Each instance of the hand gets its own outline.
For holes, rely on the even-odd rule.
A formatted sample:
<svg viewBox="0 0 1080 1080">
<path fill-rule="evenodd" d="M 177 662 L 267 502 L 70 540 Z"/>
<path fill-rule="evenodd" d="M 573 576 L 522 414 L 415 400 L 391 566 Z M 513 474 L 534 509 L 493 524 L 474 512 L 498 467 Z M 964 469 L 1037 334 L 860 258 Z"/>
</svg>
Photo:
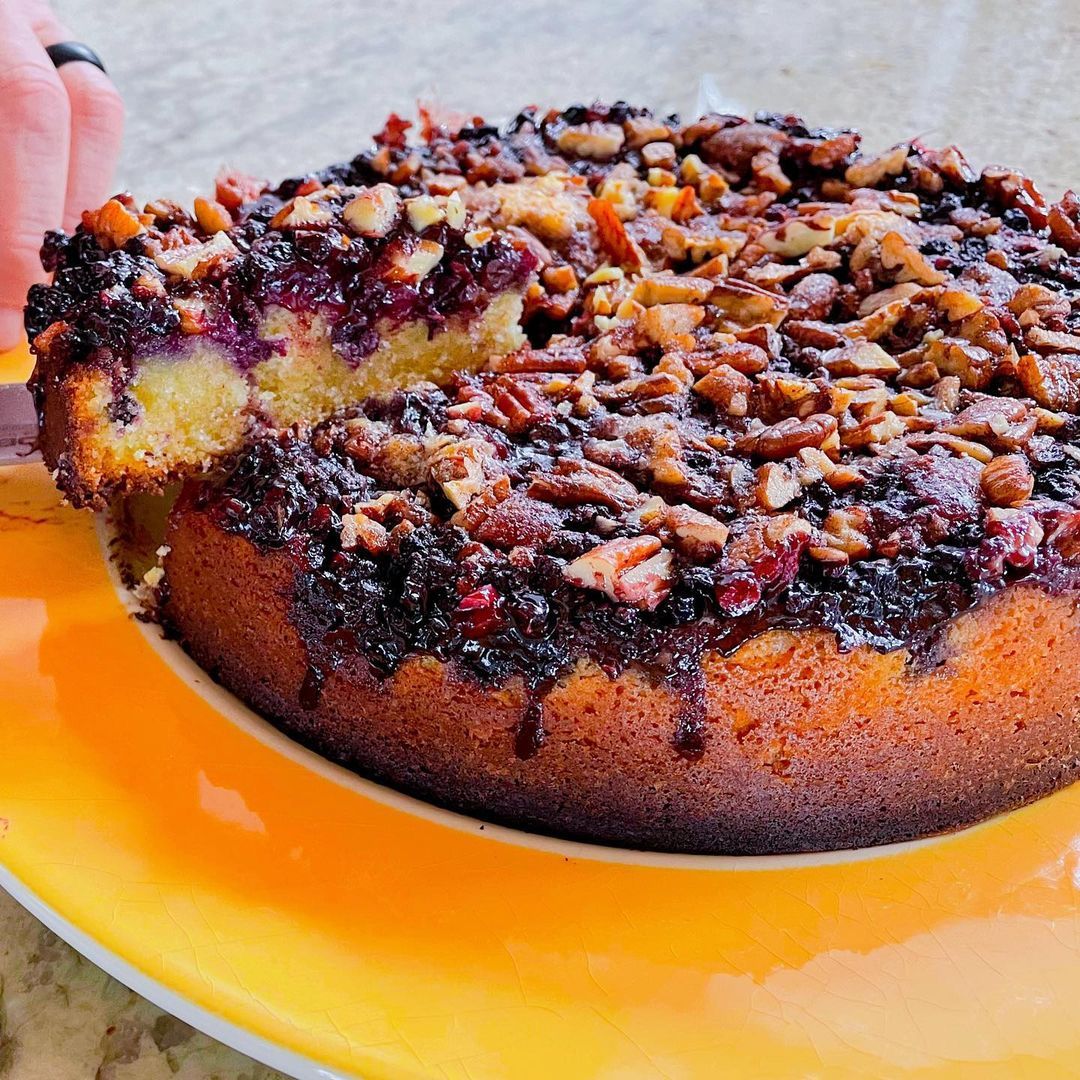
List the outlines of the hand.
<svg viewBox="0 0 1080 1080">
<path fill-rule="evenodd" d="M 44 279 L 38 254 L 45 231 L 58 228 L 74 229 L 84 209 L 97 207 L 107 198 L 119 152 L 123 125 L 123 104 L 110 79 L 90 63 L 72 62 L 55 69 L 44 47 L 73 37 L 52 13 L 45 0 L 0 0 L 0 281 L 0 351 L 15 346 L 22 336 L 22 310 L 30 284 Z"/>
</svg>

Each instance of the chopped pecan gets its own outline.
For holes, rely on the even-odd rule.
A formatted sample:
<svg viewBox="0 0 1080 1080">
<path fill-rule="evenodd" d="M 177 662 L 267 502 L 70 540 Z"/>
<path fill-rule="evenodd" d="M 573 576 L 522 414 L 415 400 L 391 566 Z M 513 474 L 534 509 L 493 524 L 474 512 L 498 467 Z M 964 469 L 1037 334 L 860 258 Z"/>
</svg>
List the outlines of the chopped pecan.
<svg viewBox="0 0 1080 1080">
<path fill-rule="evenodd" d="M 788 303 L 786 299 L 750 283 L 732 279 L 715 282 L 711 298 L 712 303 L 729 327 L 744 328 L 764 324 L 778 327 L 788 312 Z"/>
<path fill-rule="evenodd" d="M 854 342 L 854 343 L 831 350 L 822 355 L 821 363 L 834 377 L 868 375 L 889 377 L 900 371 L 900 364 L 880 346 L 873 342 Z"/>
<path fill-rule="evenodd" d="M 509 479 L 504 477 L 480 494 L 452 518 L 452 522 L 465 529 L 476 540 L 506 550 L 525 545 L 534 546 L 546 543 L 563 524 L 563 512 L 551 504 L 533 499 L 524 491 L 511 491 Z"/>
<path fill-rule="evenodd" d="M 671 128 L 659 120 L 650 116 L 627 118 L 623 124 L 623 129 L 626 139 L 626 146 L 630 149 L 639 149 L 650 143 L 669 140 L 672 134 Z"/>
<path fill-rule="evenodd" d="M 383 525 L 361 512 L 343 515 L 340 536 L 342 550 L 350 551 L 361 548 L 372 554 L 380 554 L 389 548 L 389 532 Z"/>
<path fill-rule="evenodd" d="M 788 317 L 803 320 L 823 320 L 829 315 L 840 293 L 840 285 L 832 275 L 817 273 L 811 273 L 796 283 L 789 294 L 789 302 Z"/>
<path fill-rule="evenodd" d="M 921 360 L 931 362 L 941 374 L 956 377 L 965 388 L 980 389 L 989 383 L 994 373 L 995 361 L 987 350 L 959 338 L 942 337 L 926 340 L 920 352 Z"/>
<path fill-rule="evenodd" d="M 672 347 L 680 337 L 687 335 L 704 320 L 705 314 L 703 308 L 697 305 L 672 303 L 659 305 L 641 310 L 636 322 L 637 327 L 647 342 L 666 348 Z"/>
<path fill-rule="evenodd" d="M 772 192 L 782 196 L 791 190 L 792 183 L 789 177 L 783 171 L 778 155 L 768 150 L 762 150 L 753 156 L 751 163 L 751 171 L 755 182 L 759 190 Z"/>
<path fill-rule="evenodd" d="M 741 417 L 748 416 L 753 385 L 749 378 L 728 364 L 722 362 L 693 386 L 696 392 L 710 401 L 722 412 L 729 416 Z"/>
<path fill-rule="evenodd" d="M 1034 478 L 1026 458 L 1016 454 L 1006 454 L 994 458 L 984 466 L 981 476 L 981 487 L 988 501 L 995 506 L 1004 507 L 1013 507 L 1018 506 L 1030 497 L 1034 486 Z"/>
<path fill-rule="evenodd" d="M 548 266 L 541 272 L 541 277 L 545 285 L 550 291 L 558 293 L 568 293 L 578 288 L 578 281 L 573 267 L 566 265 L 560 266 Z"/>
<path fill-rule="evenodd" d="M 1020 355 L 1017 374 L 1025 393 L 1041 405 L 1049 409 L 1073 412 L 1080 410 L 1080 355 L 1069 353 L 1042 355 L 1034 353 Z"/>
<path fill-rule="evenodd" d="M 486 466 L 493 460 L 493 448 L 486 440 L 471 438 L 457 440 L 451 437 L 436 440 L 428 454 L 427 467 L 433 481 L 439 484 L 444 494 L 457 509 L 463 508 L 488 485 Z"/>
<path fill-rule="evenodd" d="M 274 229 L 295 229 L 310 228 L 332 224 L 334 219 L 333 213 L 327 206 L 304 195 L 297 195 L 286 203 L 272 218 L 270 224 Z"/>
<path fill-rule="evenodd" d="M 873 188 L 884 179 L 901 175 L 905 171 L 907 157 L 910 149 L 908 144 L 902 143 L 874 157 L 860 157 L 849 166 L 845 173 L 845 181 L 857 189 L 861 187 Z"/>
<path fill-rule="evenodd" d="M 1051 206 L 1048 215 L 1048 222 L 1052 238 L 1055 243 L 1071 255 L 1080 254 L 1080 199 L 1074 191 L 1068 190 L 1060 201 Z"/>
<path fill-rule="evenodd" d="M 1038 352 L 1055 352 L 1080 353 L 1080 334 L 1046 330 L 1040 326 L 1031 326 L 1026 332 L 1025 339 L 1029 347 Z"/>
<path fill-rule="evenodd" d="M 896 279 L 899 283 L 911 281 L 927 287 L 939 284 L 945 280 L 945 275 L 931 265 L 914 244 L 907 241 L 899 232 L 889 231 L 881 240 L 880 255 L 882 267 L 886 270 L 897 270 Z"/>
<path fill-rule="evenodd" d="M 983 187 L 989 197 L 999 206 L 1018 209 L 1025 214 L 1033 226 L 1039 230 L 1047 226 L 1048 218 L 1045 198 L 1030 178 L 1019 172 L 996 166 L 988 166 L 983 171 L 981 179 Z"/>
<path fill-rule="evenodd" d="M 702 561 L 716 557 L 724 547 L 729 534 L 728 527 L 716 518 L 685 505 L 668 507 L 664 522 L 672 533 L 673 542 L 679 551 L 698 561 Z"/>
<path fill-rule="evenodd" d="M 611 204 L 604 199 L 592 198 L 587 205 L 588 213 L 596 224 L 597 236 L 601 246 L 610 257 L 615 265 L 634 271 L 639 271 L 645 264 L 644 255 L 637 243 L 630 237 Z"/>
<path fill-rule="evenodd" d="M 843 552 L 850 558 L 863 558 L 871 554 L 873 547 L 871 536 L 872 531 L 871 516 L 867 508 L 858 504 L 849 507 L 833 509 L 827 514 L 822 526 L 822 537 L 826 545 Z"/>
<path fill-rule="evenodd" d="M 224 170 L 215 177 L 215 200 L 230 211 L 237 210 L 246 203 L 256 200 L 268 186 L 267 181 L 236 171 Z"/>
<path fill-rule="evenodd" d="M 673 558 L 671 552 L 663 549 L 660 540 L 652 536 L 613 539 L 593 549 L 564 567 L 563 574 L 572 584 L 602 592 L 615 601 L 650 610 L 656 608 L 668 594 L 674 579 Z"/>
<path fill-rule="evenodd" d="M 800 258 L 815 248 L 827 246 L 833 243 L 836 237 L 835 228 L 835 219 L 830 215 L 822 214 L 807 218 L 796 217 L 785 221 L 764 231 L 757 236 L 756 243 L 770 253 L 787 258 Z"/>
<path fill-rule="evenodd" d="M 755 491 L 758 501 L 764 509 L 771 511 L 780 510 L 802 494 L 802 487 L 796 470 L 789 463 L 767 462 L 757 470 L 757 482 Z"/>
<path fill-rule="evenodd" d="M 419 282 L 437 266 L 443 257 L 445 250 L 442 244 L 422 238 L 412 247 L 396 246 L 389 256 L 390 267 L 386 273 L 387 280 L 412 283 Z"/>
<path fill-rule="evenodd" d="M 599 122 L 590 122 L 584 124 L 567 127 L 557 135 L 556 144 L 561 152 L 574 156 L 603 161 L 614 157 L 622 147 L 625 140 L 624 128 L 616 124 Z"/>
<path fill-rule="evenodd" d="M 445 199 L 442 206 L 435 197 L 428 195 L 423 195 L 405 200 L 406 217 L 412 230 L 419 233 L 431 227 L 439 224 L 446 219 Z"/>
<path fill-rule="evenodd" d="M 387 235 L 395 225 L 400 209 L 401 201 L 395 188 L 388 184 L 377 184 L 359 194 L 345 205 L 342 212 L 345 224 L 358 235 L 372 237 L 382 237 Z"/>
<path fill-rule="evenodd" d="M 879 415 L 870 417 L 859 422 L 855 427 L 844 430 L 840 433 L 841 444 L 848 448 L 867 447 L 885 444 L 906 433 L 908 428 L 904 419 L 891 412 L 886 412 Z"/>
<path fill-rule="evenodd" d="M 636 283 L 632 295 L 633 299 L 647 307 L 658 304 L 677 303 L 704 303 L 712 293 L 713 283 L 706 278 L 689 276 L 679 276 L 669 273 L 641 277 Z"/>
<path fill-rule="evenodd" d="M 641 147 L 641 157 L 646 166 L 657 167 L 674 168 L 677 160 L 676 149 L 670 141 L 651 141 Z"/>
<path fill-rule="evenodd" d="M 807 447 L 820 448 L 838 430 L 835 417 L 825 414 L 815 414 L 802 419 L 793 416 L 755 432 L 749 433 L 735 441 L 736 449 L 754 456 L 768 460 L 777 461 L 795 456 L 799 451 Z"/>
<path fill-rule="evenodd" d="M 106 251 L 123 247 L 128 241 L 146 231 L 146 226 L 138 214 L 119 198 L 108 199 L 97 211 L 85 211 L 82 216 L 83 225 Z"/>
<path fill-rule="evenodd" d="M 156 265 L 168 274 L 182 278 L 197 278 L 205 276 L 213 268 L 218 267 L 238 255 L 238 250 L 226 232 L 218 232 L 211 239 L 201 243 L 195 243 L 173 248 L 158 248 L 152 251 L 152 257 Z"/>
<path fill-rule="evenodd" d="M 635 486 L 613 470 L 590 461 L 568 459 L 557 462 L 550 472 L 534 475 L 527 490 L 531 497 L 562 506 L 573 506 L 585 503 L 594 503 L 625 512 L 639 504 L 642 497 Z"/>
<path fill-rule="evenodd" d="M 195 217 L 199 225 L 207 235 L 212 235 L 229 229 L 233 223 L 231 216 L 225 206 L 219 202 L 201 197 L 197 197 L 194 202 L 194 209 Z"/>
<path fill-rule="evenodd" d="M 945 432 L 984 443 L 997 450 L 1008 451 L 1024 447 L 1037 429 L 1038 420 L 1034 413 L 1022 402 L 1014 398 L 996 396 L 983 398 L 966 407 L 941 428 Z"/>
</svg>

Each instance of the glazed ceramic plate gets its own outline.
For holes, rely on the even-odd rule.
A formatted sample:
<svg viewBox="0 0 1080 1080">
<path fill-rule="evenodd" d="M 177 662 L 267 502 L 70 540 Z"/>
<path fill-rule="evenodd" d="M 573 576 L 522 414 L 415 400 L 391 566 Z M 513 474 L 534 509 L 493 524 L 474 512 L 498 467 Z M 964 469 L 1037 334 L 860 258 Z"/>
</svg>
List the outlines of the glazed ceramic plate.
<svg viewBox="0 0 1080 1080">
<path fill-rule="evenodd" d="M 354 777 L 289 742 L 214 684 L 152 627 L 135 620 L 103 549 L 104 527 L 93 516 L 62 507 L 43 466 L 0 468 L 0 883 L 91 959 L 167 1009 L 246 1052 L 299 1077 L 577 1078 L 862 1076 L 1061 1076 L 1080 1061 L 1080 786 L 969 831 L 921 843 L 836 855 L 738 859 L 644 855 L 535 837 L 443 812 Z M 23 353 L 0 362 L 0 379 L 26 376 Z"/>
</svg>

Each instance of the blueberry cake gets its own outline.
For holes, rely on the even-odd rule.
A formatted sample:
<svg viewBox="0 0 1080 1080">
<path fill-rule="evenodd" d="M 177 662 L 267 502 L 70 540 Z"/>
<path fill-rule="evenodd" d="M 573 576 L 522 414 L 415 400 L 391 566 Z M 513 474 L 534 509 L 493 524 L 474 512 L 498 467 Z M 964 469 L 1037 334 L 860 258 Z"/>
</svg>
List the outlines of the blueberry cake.
<svg viewBox="0 0 1080 1080">
<path fill-rule="evenodd" d="M 31 383 L 41 420 L 41 451 L 72 504 L 101 506 L 114 496 L 161 489 L 171 480 L 202 470 L 261 431 L 316 421 L 376 390 L 476 366 L 521 342 L 522 292 L 535 266 L 535 257 L 521 242 L 473 225 L 457 192 L 404 198 L 388 183 L 364 187 L 308 180 L 267 192 L 250 179 L 229 175 L 219 178 L 215 199 L 196 199 L 193 215 L 168 200 L 150 203 L 140 210 L 126 194 L 87 214 L 75 235 L 50 234 L 41 253 L 54 283 L 32 288 L 25 319 L 37 363 Z"/>
<path fill-rule="evenodd" d="M 424 366 L 323 418 L 321 406 L 246 435 L 243 449 L 187 483 L 170 516 L 162 568 L 155 572 L 159 618 L 209 672 L 296 739 L 364 774 L 454 809 L 559 835 L 667 851 L 763 853 L 850 847 L 918 837 L 970 823 L 1068 784 L 1080 765 L 1080 200 L 1072 193 L 1051 204 L 1023 174 L 1002 167 L 973 171 L 959 151 L 908 143 L 868 156 L 854 131 L 809 128 L 793 116 L 706 116 L 688 124 L 620 104 L 521 114 L 505 128 L 426 117 L 418 140 L 393 116 L 369 152 L 235 209 L 239 263 L 302 185 L 317 206 L 322 191 L 391 192 L 403 202 L 457 199 L 520 302 L 521 342 L 463 364 Z M 43 291 L 30 308 L 48 353 L 51 316 Z M 229 327 L 230 363 L 255 340 Z M 302 227 L 286 242 L 298 251 L 316 243 Z M 78 237 L 47 249 L 82 252 L 92 241 Z M 322 256 L 310 258 L 301 276 L 319 279 Z M 367 345 L 341 362 L 362 372 Z"/>
</svg>

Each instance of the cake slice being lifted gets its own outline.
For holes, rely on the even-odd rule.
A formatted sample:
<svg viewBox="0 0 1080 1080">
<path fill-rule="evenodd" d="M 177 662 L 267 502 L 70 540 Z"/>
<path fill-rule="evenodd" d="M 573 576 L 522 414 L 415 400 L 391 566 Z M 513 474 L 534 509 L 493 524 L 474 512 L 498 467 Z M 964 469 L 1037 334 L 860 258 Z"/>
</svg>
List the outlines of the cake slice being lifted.
<svg viewBox="0 0 1080 1080">
<path fill-rule="evenodd" d="M 216 200 L 197 199 L 193 216 L 169 201 L 150 202 L 141 212 L 129 196 L 118 196 L 89 214 L 74 235 L 49 234 L 41 255 L 55 282 L 31 289 L 25 323 L 38 362 L 31 382 L 40 416 L 42 453 L 64 493 L 76 505 L 100 506 L 116 495 L 157 489 L 238 449 L 257 430 L 314 423 L 371 392 L 426 380 L 441 382 L 453 370 L 477 370 L 491 354 L 503 354 L 521 344 L 522 295 L 537 260 L 525 244 L 476 226 L 456 193 L 405 197 L 389 183 L 356 186 L 307 180 L 265 194 L 259 184 L 231 176 L 219 181 Z"/>
</svg>

